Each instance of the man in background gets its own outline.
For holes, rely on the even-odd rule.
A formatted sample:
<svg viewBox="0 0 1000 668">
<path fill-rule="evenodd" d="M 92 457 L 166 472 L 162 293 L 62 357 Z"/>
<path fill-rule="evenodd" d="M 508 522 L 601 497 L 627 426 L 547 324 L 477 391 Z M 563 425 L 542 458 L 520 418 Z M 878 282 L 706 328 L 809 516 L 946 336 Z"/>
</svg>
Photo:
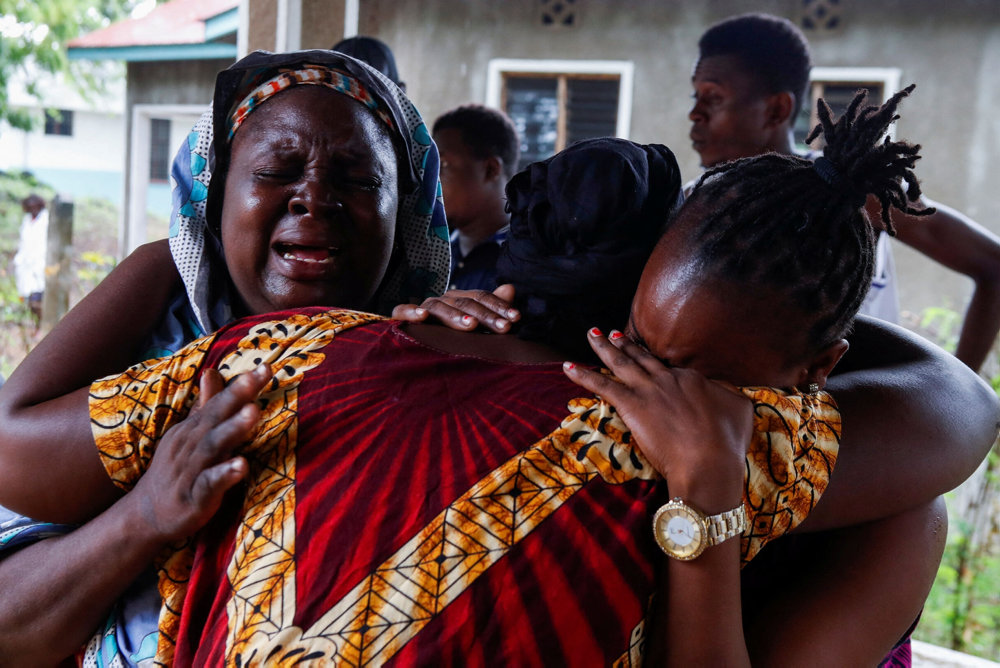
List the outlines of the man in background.
<svg viewBox="0 0 1000 668">
<path fill-rule="evenodd" d="M 440 178 L 451 235 L 452 257 L 450 289 L 479 289 L 491 291 L 496 287 L 496 264 L 501 243 L 506 239 L 508 220 L 505 192 L 506 182 L 516 173 L 519 156 L 519 139 L 512 121 L 501 111 L 480 105 L 465 105 L 446 112 L 434 122 L 433 138 L 439 149 L 441 160 Z"/>
<path fill-rule="evenodd" d="M 706 169 L 725 161 L 772 152 L 796 154 L 793 127 L 808 88 L 811 59 L 808 44 L 800 30 L 788 20 L 764 14 L 748 14 L 729 18 L 708 28 L 699 41 L 699 55 L 693 75 L 694 105 L 689 113 L 692 143 Z M 892 214 L 898 239 L 945 266 L 971 278 L 975 284 L 955 355 L 973 369 L 980 369 L 1000 328 L 1000 238 L 958 211 L 923 197 L 918 205 L 936 207 L 934 215 L 917 217 L 894 210 Z M 896 279 L 887 234 L 880 233 L 875 280 L 861 312 L 894 322 L 899 313 Z M 870 220 L 879 221 L 879 203 L 870 197 L 866 206 Z"/>
<path fill-rule="evenodd" d="M 13 260 L 16 287 L 21 300 L 28 305 L 37 329 L 41 320 L 43 295 L 45 288 L 45 273 L 49 216 L 44 200 L 38 194 L 31 194 L 22 201 L 23 216 L 21 225 L 18 249 Z"/>
</svg>

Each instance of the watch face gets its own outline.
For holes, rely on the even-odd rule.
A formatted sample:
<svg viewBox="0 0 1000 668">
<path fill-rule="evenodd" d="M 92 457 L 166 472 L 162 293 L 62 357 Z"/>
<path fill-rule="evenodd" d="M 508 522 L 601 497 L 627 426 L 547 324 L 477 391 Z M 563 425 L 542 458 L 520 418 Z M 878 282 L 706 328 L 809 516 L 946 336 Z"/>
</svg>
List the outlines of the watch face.
<svg viewBox="0 0 1000 668">
<path fill-rule="evenodd" d="M 657 513 L 654 519 L 654 534 L 657 542 L 663 551 L 672 557 L 682 560 L 690 560 L 701 554 L 707 543 L 704 524 L 696 513 L 684 504 L 672 502 L 663 506 Z"/>
</svg>

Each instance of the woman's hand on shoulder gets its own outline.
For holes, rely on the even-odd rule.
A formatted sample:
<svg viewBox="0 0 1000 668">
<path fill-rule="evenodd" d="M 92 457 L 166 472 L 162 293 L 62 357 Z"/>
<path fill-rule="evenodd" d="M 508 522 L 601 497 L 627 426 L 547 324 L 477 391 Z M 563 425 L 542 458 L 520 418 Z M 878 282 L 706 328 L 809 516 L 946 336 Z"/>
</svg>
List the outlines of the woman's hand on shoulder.
<svg viewBox="0 0 1000 668">
<path fill-rule="evenodd" d="M 218 509 L 224 494 L 246 476 L 249 465 L 244 458 L 232 453 L 249 437 L 260 415 L 256 399 L 271 377 L 270 368 L 262 365 L 252 372 L 241 374 L 224 388 L 221 375 L 213 369 L 205 372 L 201 379 L 198 405 L 186 418 L 168 431 L 158 445 L 148 469 L 128 496 L 137 504 L 135 510 L 146 526 L 164 541 L 171 541 L 191 535 L 209 521 Z"/>
<path fill-rule="evenodd" d="M 461 331 L 471 331 L 481 326 L 496 333 L 508 333 L 513 323 L 519 321 L 520 313 L 511 306 L 514 296 L 514 285 L 504 284 L 495 289 L 492 293 L 484 290 L 450 290 L 440 297 L 427 298 L 421 305 L 402 304 L 395 307 L 392 313 L 393 318 L 411 322 L 421 322 L 433 319 L 450 328 Z"/>
<path fill-rule="evenodd" d="M 613 331 L 608 338 L 593 328 L 588 335 L 592 347 L 614 376 L 610 376 L 567 362 L 563 368 L 570 379 L 614 405 L 647 459 L 670 483 L 671 493 L 680 492 L 695 477 L 704 477 L 706 469 L 725 474 L 725 478 L 742 482 L 746 449 L 752 431 L 752 402 L 735 388 L 706 378 L 694 370 L 668 367 L 620 332 Z"/>
</svg>

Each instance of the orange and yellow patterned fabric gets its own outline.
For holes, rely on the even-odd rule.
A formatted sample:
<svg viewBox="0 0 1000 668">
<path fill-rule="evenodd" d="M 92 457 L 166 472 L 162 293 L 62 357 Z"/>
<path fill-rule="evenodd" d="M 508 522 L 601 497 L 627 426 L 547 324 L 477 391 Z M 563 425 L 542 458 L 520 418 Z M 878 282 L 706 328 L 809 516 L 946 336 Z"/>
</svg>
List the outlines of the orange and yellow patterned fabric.
<svg viewBox="0 0 1000 668">
<path fill-rule="evenodd" d="M 169 358 L 93 384 L 90 415 L 98 448 L 111 478 L 127 489 L 143 473 L 162 433 L 190 409 L 201 369 L 216 365 L 227 378 L 267 361 L 277 373 L 261 400 L 264 416 L 246 452 L 252 468 L 246 490 L 228 502 L 192 545 L 176 548 L 162 566 L 159 660 L 184 665 L 221 661 L 242 665 L 432 663 L 436 665 L 528 664 L 639 661 L 647 603 L 655 588 L 656 551 L 649 518 L 667 496 L 662 481 L 635 446 L 613 408 L 594 399 L 581 399 L 558 365 L 516 365 L 445 354 L 414 342 L 394 323 L 355 312 L 309 310 L 239 322 Z M 799 524 L 825 488 L 836 459 L 840 416 L 828 395 L 789 395 L 765 387 L 743 390 L 756 404 L 745 500 L 752 524 L 743 538 L 743 559 L 750 560 L 767 541 Z"/>
</svg>

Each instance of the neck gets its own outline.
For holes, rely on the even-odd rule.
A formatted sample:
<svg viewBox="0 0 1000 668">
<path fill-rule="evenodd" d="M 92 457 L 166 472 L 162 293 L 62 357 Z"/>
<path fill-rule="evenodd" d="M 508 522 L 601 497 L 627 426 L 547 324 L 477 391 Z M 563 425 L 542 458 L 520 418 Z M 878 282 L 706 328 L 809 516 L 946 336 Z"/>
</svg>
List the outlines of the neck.
<svg viewBox="0 0 1000 668">
<path fill-rule="evenodd" d="M 457 229 L 459 246 L 463 255 L 467 254 L 473 249 L 508 224 L 507 214 L 501 209 L 477 217 Z"/>
<path fill-rule="evenodd" d="M 776 133 L 773 141 L 769 143 L 765 150 L 787 155 L 795 154 L 795 149 L 794 134 L 792 128 L 789 126 Z"/>
</svg>

